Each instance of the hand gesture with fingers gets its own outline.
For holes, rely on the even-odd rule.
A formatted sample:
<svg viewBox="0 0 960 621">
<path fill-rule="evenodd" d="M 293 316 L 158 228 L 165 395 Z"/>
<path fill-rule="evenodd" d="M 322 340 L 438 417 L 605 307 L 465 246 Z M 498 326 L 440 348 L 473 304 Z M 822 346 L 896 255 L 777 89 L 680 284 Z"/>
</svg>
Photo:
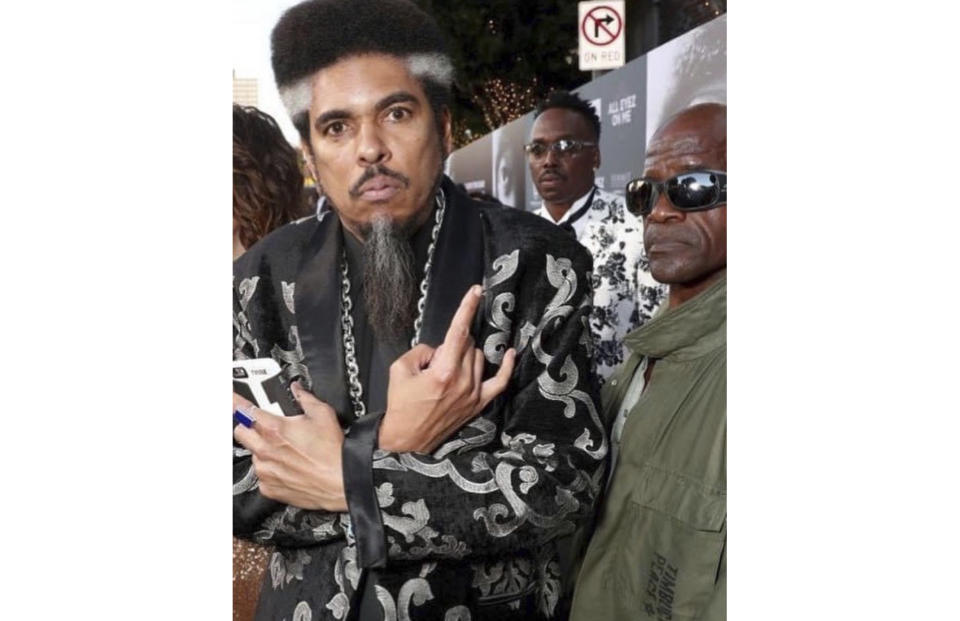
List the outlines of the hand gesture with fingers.
<svg viewBox="0 0 960 621">
<path fill-rule="evenodd" d="M 254 469 L 259 480 L 259 489 L 262 496 L 300 508 L 343 512 L 347 510 L 342 473 L 342 455 L 343 433 L 333 409 L 302 388 L 298 383 L 293 383 L 292 390 L 305 415 L 284 417 L 271 414 L 258 408 L 242 397 L 233 394 L 234 409 L 239 410 L 254 420 L 252 427 L 235 426 L 234 436 L 238 442 L 251 451 Z"/>
<path fill-rule="evenodd" d="M 478 284 L 468 290 L 452 320 L 442 344 L 435 349 L 421 343 L 399 358 L 391 365 L 388 389 L 387 409 L 379 431 L 379 448 L 390 451 L 430 453 L 452 434 L 485 408 L 487 404 L 506 388 L 514 367 L 516 353 L 514 349 L 507 350 L 497 374 L 483 382 L 484 357 L 481 350 L 475 348 L 470 332 L 471 323 L 482 298 L 482 289 Z"/>
</svg>

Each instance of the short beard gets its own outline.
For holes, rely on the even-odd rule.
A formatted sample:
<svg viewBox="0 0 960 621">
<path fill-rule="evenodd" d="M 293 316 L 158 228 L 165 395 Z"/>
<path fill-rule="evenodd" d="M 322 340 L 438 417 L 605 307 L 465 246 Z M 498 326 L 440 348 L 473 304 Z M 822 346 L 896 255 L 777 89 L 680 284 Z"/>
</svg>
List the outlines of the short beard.
<svg viewBox="0 0 960 621">
<path fill-rule="evenodd" d="M 411 332 L 416 315 L 416 308 L 418 283 L 415 257 L 411 242 L 411 223 L 404 225 L 395 223 L 387 214 L 377 214 L 363 232 L 365 239 L 363 250 L 364 263 L 363 280 L 364 302 L 368 320 L 376 336 L 390 345 L 402 347 Z"/>
</svg>

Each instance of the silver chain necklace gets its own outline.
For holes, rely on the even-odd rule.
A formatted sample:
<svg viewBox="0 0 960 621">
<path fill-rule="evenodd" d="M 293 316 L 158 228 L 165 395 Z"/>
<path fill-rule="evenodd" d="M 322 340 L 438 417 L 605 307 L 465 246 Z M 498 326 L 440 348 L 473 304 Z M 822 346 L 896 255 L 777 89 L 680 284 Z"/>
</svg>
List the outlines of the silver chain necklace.
<svg viewBox="0 0 960 621">
<path fill-rule="evenodd" d="M 341 324 L 345 363 L 347 374 L 349 394 L 352 402 L 355 417 L 359 418 L 365 415 L 366 411 L 362 398 L 363 387 L 359 379 L 359 368 L 356 357 L 356 347 L 353 329 L 354 324 L 351 312 L 353 304 L 349 294 L 350 288 L 346 250 L 345 245 L 341 257 Z M 411 348 L 419 343 L 426 298 L 429 287 L 433 256 L 443 219 L 445 208 L 445 197 L 442 190 L 438 190 L 436 197 L 435 223 L 433 227 L 431 241 L 428 247 L 423 279 L 420 284 L 420 295 L 417 305 L 418 313 L 414 323 L 414 335 L 410 343 Z"/>
</svg>

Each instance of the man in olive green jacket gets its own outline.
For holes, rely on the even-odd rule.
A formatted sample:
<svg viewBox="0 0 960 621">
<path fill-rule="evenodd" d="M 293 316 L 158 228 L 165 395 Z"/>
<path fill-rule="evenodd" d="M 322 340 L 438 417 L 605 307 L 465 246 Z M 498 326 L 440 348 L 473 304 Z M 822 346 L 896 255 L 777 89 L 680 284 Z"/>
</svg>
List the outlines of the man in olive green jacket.
<svg viewBox="0 0 960 621">
<path fill-rule="evenodd" d="M 624 343 L 633 354 L 604 387 L 603 408 L 611 427 L 612 473 L 598 519 L 577 579 L 571 618 L 575 621 L 625 619 L 658 620 L 725 619 L 726 599 L 726 108 L 717 104 L 703 104 L 689 108 L 672 118 L 654 135 L 646 156 L 644 176 L 627 186 L 627 207 L 643 217 L 645 244 L 654 278 L 670 286 L 668 304 L 645 325 L 627 335 Z"/>
</svg>

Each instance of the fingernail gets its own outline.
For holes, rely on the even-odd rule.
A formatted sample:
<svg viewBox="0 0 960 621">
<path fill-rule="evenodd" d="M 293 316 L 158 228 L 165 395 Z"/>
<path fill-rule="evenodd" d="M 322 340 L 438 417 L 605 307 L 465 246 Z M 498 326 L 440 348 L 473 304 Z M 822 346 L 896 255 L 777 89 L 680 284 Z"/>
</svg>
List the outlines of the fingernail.
<svg viewBox="0 0 960 621">
<path fill-rule="evenodd" d="M 296 381 L 291 384 L 291 389 L 293 393 L 296 398 L 300 398 L 304 390 L 298 381 Z"/>
<path fill-rule="evenodd" d="M 481 297 L 483 293 L 483 288 L 479 285 L 473 285 L 472 288 L 472 292 L 475 296 L 480 297 Z"/>
</svg>

